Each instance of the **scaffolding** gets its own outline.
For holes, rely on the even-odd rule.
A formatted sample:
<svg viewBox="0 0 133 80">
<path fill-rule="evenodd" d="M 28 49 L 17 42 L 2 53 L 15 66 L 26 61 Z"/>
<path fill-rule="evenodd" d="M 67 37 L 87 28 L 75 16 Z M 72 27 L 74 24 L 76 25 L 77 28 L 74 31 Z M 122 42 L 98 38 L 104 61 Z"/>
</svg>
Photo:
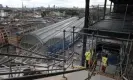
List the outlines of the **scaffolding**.
<svg viewBox="0 0 133 80">
<path fill-rule="evenodd" d="M 92 34 L 85 33 L 81 31 L 82 32 L 77 32 L 75 31 L 77 27 L 74 26 L 72 31 L 70 31 L 64 30 L 63 33 L 64 38 L 63 39 L 63 46 L 62 50 L 59 54 L 55 54 L 55 56 L 46 54 L 41 54 L 38 52 L 38 48 L 40 48 L 36 46 L 35 48 L 34 45 L 31 49 L 27 50 L 23 48 L 16 46 L 15 46 L 11 44 L 7 45 L 8 47 L 4 48 L 7 50 L 5 53 L 0 53 L 1 56 L 4 56 L 3 60 L 7 60 L 4 62 L 1 60 L 2 67 L 3 66 L 10 71 L 9 72 L 1 73 L 0 74 L 1 75 L 9 75 L 9 80 L 15 79 L 19 79 L 20 75 L 21 77 L 23 73 L 27 73 L 28 71 L 24 71 L 22 71 L 28 67 L 28 66 L 33 67 L 39 67 L 45 69 L 43 70 L 29 71 L 30 72 L 30 73 L 35 72 L 44 72 L 52 75 L 53 73 L 54 72 L 59 72 L 61 75 L 60 71 L 61 72 L 64 74 L 63 77 L 65 77 L 65 72 L 66 73 L 70 70 L 66 70 L 71 67 L 75 68 L 75 61 L 74 57 L 81 57 L 81 53 L 79 53 L 75 52 L 76 48 L 74 46 L 70 47 L 67 46 L 67 49 L 65 44 L 66 38 L 66 33 L 71 33 L 72 35 L 70 36 L 74 38 L 72 38 L 72 43 L 74 44 L 76 40 L 74 39 L 75 35 L 79 35 L 81 37 L 77 40 L 82 42 L 83 35 L 86 35 L 87 37 L 87 41 L 86 45 L 88 46 L 87 49 L 88 50 L 92 49 L 92 47 L 95 51 L 96 52 L 97 46 L 99 43 L 100 42 L 104 42 L 108 43 L 115 44 L 119 42 L 120 48 L 116 49 L 112 47 L 107 47 L 102 46 L 103 49 L 109 49 L 113 50 L 118 51 L 120 56 L 119 56 L 120 61 L 117 65 L 117 70 L 119 72 L 116 72 L 120 77 L 127 76 L 127 72 L 129 72 L 129 70 L 127 69 L 131 68 L 130 64 L 131 60 L 129 57 L 131 52 L 132 44 L 132 39 L 130 39 L 132 35 L 133 34 L 127 33 L 125 34 L 128 34 L 128 38 L 127 39 L 121 38 L 112 38 L 108 36 L 99 35 L 100 30 L 90 30 L 93 31 Z M 17 52 L 19 53 L 11 52 L 12 48 L 8 46 L 11 46 L 15 48 L 15 49 L 19 49 L 21 50 Z M 42 61 L 48 64 L 44 66 L 39 65 L 38 66 L 36 62 L 38 62 L 42 63 Z M 92 76 L 95 71 L 94 67 L 93 69 L 89 70 L 88 74 L 91 70 L 91 74 L 89 74 L 89 78 L 91 76 Z M 68 55 L 68 50 L 69 50 L 73 53 L 69 55 Z M 83 28 L 82 29 L 88 30 L 90 29 Z M 52 65 L 50 62 L 49 64 L 49 60 L 51 62 L 52 60 Z M 117 34 L 122 34 L 118 32 L 117 32 Z M 31 78 L 33 79 L 34 74 Z M 95 55 L 94 57 L 96 57 L 96 53 Z M 55 66 L 59 66 L 55 68 Z M 102 73 L 97 73 L 100 74 Z M 39 45 L 38 43 L 37 45 Z M 67 67 L 66 65 L 67 63 Z M 95 66 L 94 64 L 93 66 Z M 50 73 L 51 71 L 52 73 Z M 28 75 L 27 77 L 29 77 Z M 24 79 L 23 77 L 22 79 Z M 105 43 L 104 44 L 105 46 Z M 57 56 L 59 57 L 56 57 Z M 100 68 L 99 69 L 100 71 Z"/>
<path fill-rule="evenodd" d="M 98 22 L 103 18 L 105 19 L 106 17 L 106 7 L 104 7 L 104 14 L 101 19 L 99 15 L 97 20 L 93 24 L 93 18 L 90 19 L 92 19 L 90 23 L 88 24 L 90 17 L 88 20 L 89 14 L 89 6 L 86 6 L 85 26 L 84 28 L 80 28 L 75 26 L 73 26 L 72 30 L 57 30 L 62 33 L 62 37 L 63 36 L 62 40 L 57 42 L 62 42 L 62 47 L 60 51 L 56 51 L 56 47 L 54 50 L 57 54 L 51 53 L 53 54 L 46 53 L 48 54 L 42 54 L 39 52 L 39 48 L 42 47 L 39 42 L 32 47 L 28 49 L 23 48 L 17 45 L 10 44 L 10 43 L 2 47 L 1 49 L 4 49 L 5 52 L 1 52 L 0 55 L 1 59 L 0 60 L 0 70 L 4 70 L 0 72 L 0 76 L 6 75 L 6 78 L 2 80 L 23 80 L 28 78 L 29 79 L 35 79 L 53 76 L 58 75 L 62 75 L 63 73 L 63 77 L 66 78 L 65 74 L 77 71 L 85 70 L 85 68 L 80 66 L 80 69 L 75 69 L 75 66 L 77 66 L 76 62 L 80 63 L 80 61 L 82 65 L 83 66 L 85 65 L 85 60 L 84 53 L 89 50 L 93 48 L 95 52 L 96 53 L 92 56 L 98 61 L 96 62 L 100 62 L 100 65 L 98 65 L 98 70 L 96 70 L 97 65 L 93 63 L 92 68 L 88 70 L 88 76 L 85 80 L 89 80 L 92 76 L 97 74 L 104 75 L 109 76 L 107 77 L 116 78 L 125 79 L 131 80 L 129 76 L 128 75 L 130 72 L 132 68 L 132 60 L 130 56 L 132 51 L 132 42 L 133 34 L 129 32 L 121 32 L 95 29 L 88 28 L 88 26 L 91 26 Z M 118 55 L 118 59 L 119 59 L 117 64 L 115 64 L 116 68 L 116 71 L 112 74 L 106 73 L 101 73 L 101 60 L 97 58 L 97 48 L 100 43 L 102 43 L 102 46 L 100 46 L 104 52 L 108 53 L 109 52 L 113 51 L 117 53 Z M 83 52 L 76 52 L 76 50 L 75 46 L 76 42 L 81 42 L 82 44 Z M 107 43 L 112 44 L 112 45 L 118 43 L 119 47 L 117 48 L 112 47 L 104 45 Z M 71 45 L 67 46 L 66 47 L 67 39 L 71 37 Z M 124 20 L 123 25 L 124 26 L 126 18 L 127 13 L 125 12 Z M 110 7 L 110 13 L 112 6 L 112 1 Z M 99 11 L 99 6 L 98 4 L 97 10 Z M 15 52 L 10 52 L 15 50 L 19 50 Z M 89 5 L 89 0 L 86 0 Z M 79 56 L 79 59 L 75 59 L 75 57 L 78 58 Z M 106 6 L 106 0 L 104 6 Z M 67 34 L 72 34 L 68 36 Z M 27 69 L 30 71 L 25 71 Z M 77 35 L 76 37 L 75 39 L 75 35 Z M 81 57 L 82 57 L 82 61 L 81 61 Z M 27 74 L 28 72 L 28 75 L 24 75 Z M 38 69 L 42 68 L 41 69 L 41 70 Z M 127 7 L 126 10 L 127 12 Z M 79 31 L 76 30 L 81 30 Z M 118 35 L 123 35 L 121 36 Z M 44 64 L 41 63 L 46 63 Z"/>
</svg>

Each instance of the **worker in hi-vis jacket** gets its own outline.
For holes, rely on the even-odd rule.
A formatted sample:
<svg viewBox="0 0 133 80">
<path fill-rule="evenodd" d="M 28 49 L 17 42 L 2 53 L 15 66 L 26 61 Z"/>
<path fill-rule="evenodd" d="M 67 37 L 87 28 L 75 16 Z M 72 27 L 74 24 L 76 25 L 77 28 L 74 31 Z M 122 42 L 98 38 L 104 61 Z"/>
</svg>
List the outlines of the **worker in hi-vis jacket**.
<svg viewBox="0 0 133 80">
<path fill-rule="evenodd" d="M 101 69 L 104 73 L 108 64 L 108 55 L 106 53 L 102 58 L 102 65 Z"/>
<path fill-rule="evenodd" d="M 94 53 L 93 49 L 91 49 L 85 53 L 86 61 L 86 68 L 89 68 L 89 65 L 91 67 L 93 63 L 92 58 Z"/>
</svg>

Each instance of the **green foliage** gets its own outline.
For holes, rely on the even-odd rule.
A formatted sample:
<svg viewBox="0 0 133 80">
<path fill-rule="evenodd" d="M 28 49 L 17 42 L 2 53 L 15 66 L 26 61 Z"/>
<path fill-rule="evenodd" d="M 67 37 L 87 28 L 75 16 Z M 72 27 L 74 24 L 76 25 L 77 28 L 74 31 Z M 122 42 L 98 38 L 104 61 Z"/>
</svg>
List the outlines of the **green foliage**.
<svg viewBox="0 0 133 80">
<path fill-rule="evenodd" d="M 41 14 L 42 17 L 44 17 L 50 14 L 50 11 L 43 11 Z"/>
<path fill-rule="evenodd" d="M 41 14 L 42 17 L 46 16 L 46 12 L 44 10 Z"/>
<path fill-rule="evenodd" d="M 79 15 L 78 11 L 74 10 L 66 10 L 66 15 L 74 16 L 78 16 Z"/>
</svg>

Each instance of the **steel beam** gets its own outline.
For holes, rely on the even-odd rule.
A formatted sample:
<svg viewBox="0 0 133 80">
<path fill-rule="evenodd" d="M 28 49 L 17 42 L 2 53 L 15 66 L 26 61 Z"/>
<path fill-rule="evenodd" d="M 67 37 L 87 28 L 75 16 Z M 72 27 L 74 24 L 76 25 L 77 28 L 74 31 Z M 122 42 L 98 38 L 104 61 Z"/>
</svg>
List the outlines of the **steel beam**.
<svg viewBox="0 0 133 80">
<path fill-rule="evenodd" d="M 127 39 L 116 37 L 111 36 L 113 37 L 111 37 L 106 34 L 106 36 L 102 35 L 99 35 L 95 34 L 94 37 L 96 37 L 106 39 L 118 40 L 119 41 L 131 41 L 129 42 L 133 41 L 132 39 L 129 40 L 127 37 Z M 77 32 L 73 32 L 76 33 L 83 35 L 92 36 L 92 34 L 90 33 Z M 68 32 L 72 32 L 70 31 L 65 31 Z"/>
<path fill-rule="evenodd" d="M 126 32 L 128 33 L 122 32 L 111 31 L 105 30 L 99 30 L 93 29 L 89 29 L 88 34 L 93 34 L 91 33 L 97 34 L 97 31 L 99 31 L 99 35 L 107 36 L 113 39 L 113 38 L 117 38 L 128 39 L 128 35 L 131 33 Z M 133 35 L 132 33 L 130 39 L 133 39 Z"/>
<path fill-rule="evenodd" d="M 115 38 L 120 38 L 124 40 L 124 39 L 128 39 L 129 33 L 130 35 L 130 39 L 133 39 L 133 33 L 127 32 L 123 32 L 115 31 L 103 30 L 95 29 L 87 28 L 83 28 L 83 30 L 86 29 L 89 31 L 86 33 L 90 34 L 94 33 L 94 35 L 97 35 L 97 30 L 98 32 L 98 34 L 102 36 L 106 36 L 110 37 L 110 40 L 112 36 L 112 39 Z"/>
</svg>

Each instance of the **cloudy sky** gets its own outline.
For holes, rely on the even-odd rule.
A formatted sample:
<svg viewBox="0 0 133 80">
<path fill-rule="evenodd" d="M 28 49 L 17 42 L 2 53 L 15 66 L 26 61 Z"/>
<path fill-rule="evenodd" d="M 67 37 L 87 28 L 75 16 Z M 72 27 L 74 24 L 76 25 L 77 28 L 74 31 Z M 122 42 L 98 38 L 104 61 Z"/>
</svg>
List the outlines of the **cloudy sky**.
<svg viewBox="0 0 133 80">
<path fill-rule="evenodd" d="M 7 6 L 6 5 L 10 7 L 21 7 L 22 3 L 22 1 L 23 1 L 23 4 L 28 7 L 38 7 L 42 6 L 47 7 L 48 5 L 52 6 L 55 5 L 61 7 L 71 7 L 75 6 L 78 7 L 82 7 L 82 9 L 85 5 L 85 0 L 5 0 L 1 0 L 0 3 L 1 4 L 3 4 L 3 6 Z M 103 5 L 104 4 L 104 0 L 90 0 L 90 4 L 93 5 L 99 5 L 97 4 Z M 108 0 L 107 3 L 108 4 L 110 4 L 110 1 Z"/>
</svg>

